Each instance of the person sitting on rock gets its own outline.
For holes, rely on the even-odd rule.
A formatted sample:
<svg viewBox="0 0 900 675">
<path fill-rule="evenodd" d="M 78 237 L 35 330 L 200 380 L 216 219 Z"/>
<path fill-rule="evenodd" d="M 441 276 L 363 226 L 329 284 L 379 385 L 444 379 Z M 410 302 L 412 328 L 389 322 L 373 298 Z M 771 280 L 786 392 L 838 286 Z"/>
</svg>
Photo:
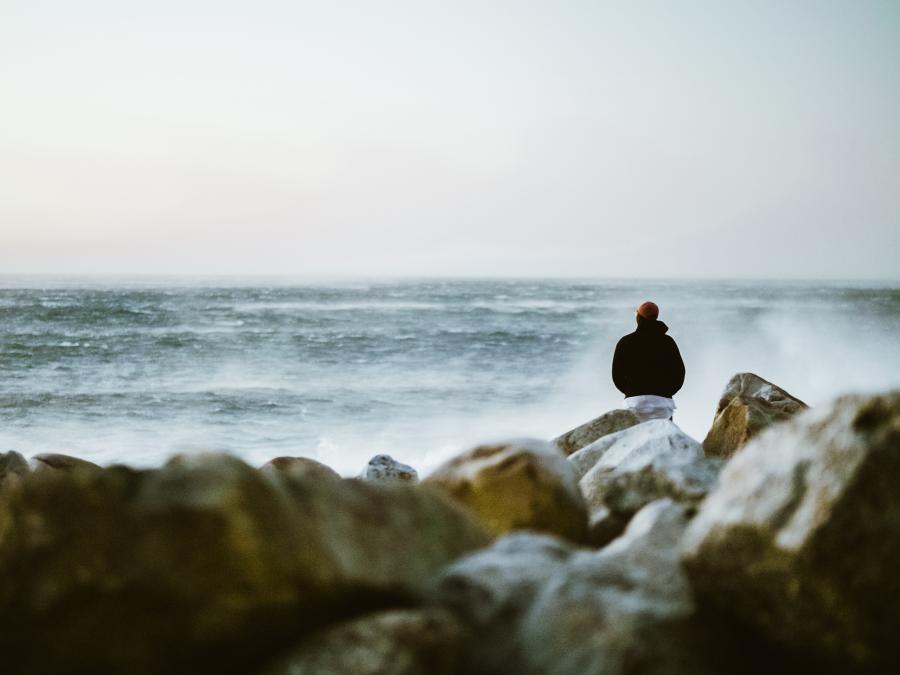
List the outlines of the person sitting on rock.
<svg viewBox="0 0 900 675">
<path fill-rule="evenodd" d="M 646 301 L 636 311 L 637 330 L 619 339 L 615 350 L 612 367 L 612 375 L 615 386 L 624 394 L 626 407 L 632 410 L 641 422 L 651 419 L 672 419 L 676 407 L 672 397 L 682 388 L 685 375 L 685 367 L 677 345 L 673 339 L 666 334 L 668 328 L 666 324 L 658 320 L 659 308 L 654 302 Z"/>
</svg>

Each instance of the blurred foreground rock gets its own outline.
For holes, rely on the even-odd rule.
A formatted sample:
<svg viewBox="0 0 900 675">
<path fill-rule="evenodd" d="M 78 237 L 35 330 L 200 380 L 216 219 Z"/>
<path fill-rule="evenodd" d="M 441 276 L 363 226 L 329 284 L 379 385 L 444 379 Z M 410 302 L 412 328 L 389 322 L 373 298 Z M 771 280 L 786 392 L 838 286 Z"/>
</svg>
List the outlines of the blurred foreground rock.
<svg viewBox="0 0 900 675">
<path fill-rule="evenodd" d="M 389 455 L 379 454 L 372 458 L 368 463 L 361 477 L 367 481 L 382 484 L 408 484 L 417 483 L 419 479 L 417 471 L 413 467 L 399 462 Z"/>
<path fill-rule="evenodd" d="M 0 455 L 0 624 L 0 672 L 18 675 L 134 675 L 459 674 L 474 675 L 728 675 L 846 673 L 871 675 L 895 672 L 900 650 L 895 634 L 900 618 L 900 391 L 876 397 L 847 397 L 764 430 L 730 460 L 705 457 L 700 445 L 667 420 L 654 420 L 603 436 L 568 457 L 551 444 L 521 441 L 482 446 L 449 461 L 419 486 L 336 479 L 329 468 L 301 458 L 277 458 L 258 471 L 227 455 L 176 456 L 163 469 L 138 471 L 123 467 L 28 471 L 20 454 Z M 596 551 L 585 547 L 586 506 L 582 490 L 590 503 Z"/>
<path fill-rule="evenodd" d="M 645 507 L 634 517 L 625 534 L 601 552 L 579 549 L 555 537 L 518 532 L 498 539 L 491 548 L 472 554 L 449 566 L 436 580 L 436 601 L 458 615 L 472 637 L 468 642 L 461 673 L 481 675 L 512 672 L 521 675 L 685 675 L 711 675 L 717 671 L 706 660 L 711 651 L 705 632 L 694 623 L 694 607 L 687 581 L 680 568 L 678 543 L 689 518 L 684 507 L 669 500 L 659 500 Z M 739 664 L 728 672 L 745 672 Z"/>
<path fill-rule="evenodd" d="M 26 476 L 30 471 L 28 463 L 20 453 L 14 451 L 10 451 L 5 453 L 0 453 L 0 491 L 7 485 L 11 485 L 16 483 Z"/>
<path fill-rule="evenodd" d="M 467 642 L 463 665 L 459 672 L 485 674 L 517 672 L 524 666 L 523 648 L 517 631 L 540 589 L 555 571 L 562 569 L 575 550 L 572 545 L 556 537 L 517 531 L 499 538 L 490 548 L 474 553 L 447 567 L 436 580 L 434 594 L 437 602 L 455 613 L 468 628 L 472 639 Z"/>
<path fill-rule="evenodd" d="M 669 500 L 661 500 L 649 504 L 634 517 L 624 535 L 600 552 L 578 552 L 545 583 L 522 623 L 519 639 L 525 655 L 525 672 L 561 675 L 616 675 L 628 673 L 651 675 L 679 675 L 704 673 L 704 653 L 688 640 L 694 607 L 687 581 L 679 567 L 678 542 L 687 523 L 685 508 Z"/>
<path fill-rule="evenodd" d="M 630 410 L 622 409 L 617 409 L 608 412 L 557 437 L 553 442 L 567 455 L 571 454 L 592 443 L 603 436 L 623 430 L 639 423 L 638 417 Z"/>
<path fill-rule="evenodd" d="M 783 421 L 808 408 L 808 406 L 782 389 L 752 373 L 738 373 L 728 382 L 718 404 L 713 424 L 702 444 L 707 455 L 728 458 L 735 454 L 748 440 L 773 423 Z"/>
<path fill-rule="evenodd" d="M 556 534 L 574 541 L 584 541 L 587 524 L 587 510 L 578 486 L 575 472 L 562 453 L 552 445 L 536 439 L 480 446 L 448 461 L 426 478 L 426 484 L 442 490 L 478 515 L 489 531 L 497 535 L 518 529 L 526 529 Z"/>
<path fill-rule="evenodd" d="M 160 673 L 248 673 L 313 629 L 336 619 L 407 601 L 440 566 L 487 542 L 487 536 L 468 514 L 439 495 L 414 487 L 385 488 L 360 481 L 325 481 L 288 472 L 260 472 L 227 455 L 181 457 L 159 470 L 137 471 L 124 467 L 34 474 L 0 496 L 0 575 L 15 582 L 0 585 L 0 638 L 5 672 L 27 675 L 52 672 L 145 675 Z"/>
<path fill-rule="evenodd" d="M 274 458 L 262 466 L 259 470 L 268 471 L 278 471 L 287 472 L 297 477 L 305 477 L 336 480 L 341 478 L 338 473 L 326 465 L 316 460 L 305 457 L 299 457 L 283 456 Z"/>
<path fill-rule="evenodd" d="M 99 465 L 83 459 L 63 454 L 47 453 L 33 456 L 31 462 L 32 470 L 39 471 L 50 469 L 54 470 L 89 469 L 98 469 Z"/>
<path fill-rule="evenodd" d="M 701 607 L 715 623 L 734 624 L 736 633 L 756 636 L 783 649 L 814 672 L 895 672 L 900 661 L 900 644 L 896 636 L 900 621 L 900 515 L 900 391 L 877 397 L 849 396 L 765 431 L 727 464 L 716 490 L 708 497 L 685 536 L 683 560 Z"/>
<path fill-rule="evenodd" d="M 431 608 L 392 610 L 366 616 L 329 627 L 313 633 L 297 648 L 275 666 L 266 671 L 265 675 L 453 675 L 460 672 L 459 667 L 463 643 L 463 631 L 454 616 L 445 610 Z"/>
</svg>

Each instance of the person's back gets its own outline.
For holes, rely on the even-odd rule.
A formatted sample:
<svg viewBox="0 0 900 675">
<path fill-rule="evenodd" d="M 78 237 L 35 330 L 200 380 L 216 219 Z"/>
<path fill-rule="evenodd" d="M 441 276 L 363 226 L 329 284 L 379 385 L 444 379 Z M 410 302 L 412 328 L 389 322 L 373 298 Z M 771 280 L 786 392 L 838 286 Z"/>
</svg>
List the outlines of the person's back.
<svg viewBox="0 0 900 675">
<path fill-rule="evenodd" d="M 657 418 L 671 418 L 675 407 L 672 397 L 682 388 L 685 374 L 684 364 L 675 341 L 667 335 L 668 327 L 658 319 L 659 308 L 652 302 L 645 302 L 637 310 L 637 330 L 620 339 L 616 347 L 612 368 L 612 375 L 615 385 L 626 397 L 626 405 L 634 411 L 642 421 Z"/>
</svg>

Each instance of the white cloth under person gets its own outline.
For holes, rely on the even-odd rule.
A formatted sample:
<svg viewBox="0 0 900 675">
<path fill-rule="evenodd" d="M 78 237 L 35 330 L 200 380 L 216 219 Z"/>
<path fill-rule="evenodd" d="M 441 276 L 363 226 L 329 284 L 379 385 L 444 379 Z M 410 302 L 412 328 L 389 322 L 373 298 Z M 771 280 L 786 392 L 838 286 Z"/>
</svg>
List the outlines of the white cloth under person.
<svg viewBox="0 0 900 675">
<path fill-rule="evenodd" d="M 625 404 L 628 409 L 632 410 L 641 422 L 647 421 L 653 419 L 668 419 L 672 417 L 676 408 L 674 399 L 655 395 L 640 395 L 625 398 Z"/>
</svg>

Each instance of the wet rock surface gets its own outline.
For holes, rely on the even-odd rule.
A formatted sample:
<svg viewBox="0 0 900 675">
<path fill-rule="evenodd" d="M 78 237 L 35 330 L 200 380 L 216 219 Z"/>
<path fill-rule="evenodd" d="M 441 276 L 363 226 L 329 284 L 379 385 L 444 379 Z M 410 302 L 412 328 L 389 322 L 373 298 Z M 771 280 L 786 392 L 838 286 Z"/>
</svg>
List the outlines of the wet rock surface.
<svg viewBox="0 0 900 675">
<path fill-rule="evenodd" d="M 540 441 L 526 439 L 481 446 L 448 461 L 427 477 L 425 483 L 442 490 L 478 515 L 489 531 L 497 536 L 519 528 L 554 534 L 576 541 L 585 540 L 587 524 L 587 509 L 578 487 L 576 474 L 562 453 L 553 445 Z"/>
<path fill-rule="evenodd" d="M 807 409 L 807 405 L 784 390 L 752 373 L 738 373 L 728 382 L 718 404 L 713 424 L 702 444 L 707 455 L 730 458 L 750 439 L 771 424 L 784 421 Z"/>
</svg>

